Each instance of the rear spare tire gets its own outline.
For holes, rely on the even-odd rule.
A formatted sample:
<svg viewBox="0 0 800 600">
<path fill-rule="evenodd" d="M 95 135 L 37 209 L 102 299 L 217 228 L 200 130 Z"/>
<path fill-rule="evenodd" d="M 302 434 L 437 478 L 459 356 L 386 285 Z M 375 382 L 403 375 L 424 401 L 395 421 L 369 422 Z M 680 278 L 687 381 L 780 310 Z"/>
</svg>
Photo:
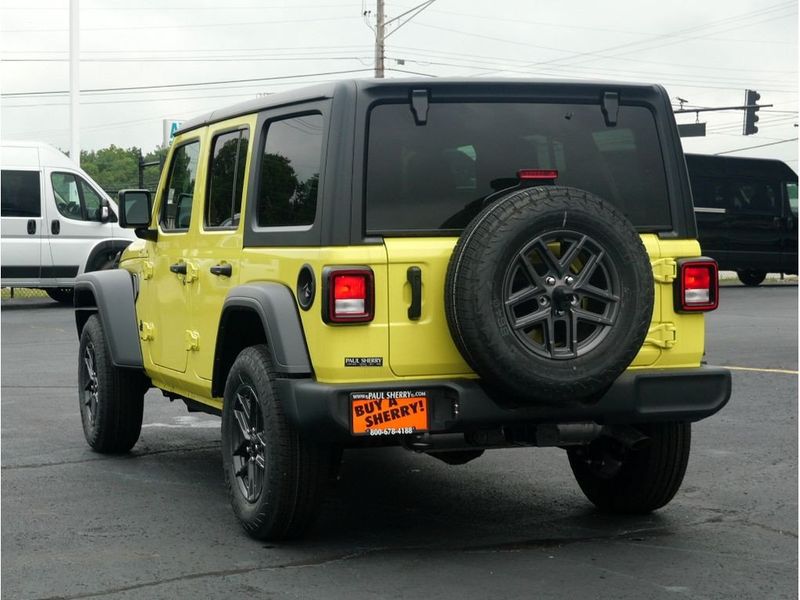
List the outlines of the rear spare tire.
<svg viewBox="0 0 800 600">
<path fill-rule="evenodd" d="M 510 402 L 521 404 L 560 402 L 585 399 L 605 390 L 630 364 L 641 347 L 652 319 L 654 288 L 651 264 L 641 239 L 624 215 L 592 193 L 568 187 L 549 186 L 518 189 L 486 207 L 465 229 L 450 259 L 445 288 L 445 306 L 450 333 L 464 358 L 486 383 L 505 392 Z"/>
</svg>

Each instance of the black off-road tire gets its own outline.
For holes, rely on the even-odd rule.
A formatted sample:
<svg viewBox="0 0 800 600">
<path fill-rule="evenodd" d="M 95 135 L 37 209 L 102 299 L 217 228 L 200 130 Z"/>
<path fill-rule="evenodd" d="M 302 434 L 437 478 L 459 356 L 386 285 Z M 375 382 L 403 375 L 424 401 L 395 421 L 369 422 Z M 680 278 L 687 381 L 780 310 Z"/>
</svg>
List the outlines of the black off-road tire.
<svg viewBox="0 0 800 600">
<path fill-rule="evenodd" d="M 766 273 L 767 272 L 755 269 L 742 269 L 737 271 L 738 278 L 744 285 L 754 287 L 759 285 L 766 279 Z"/>
<path fill-rule="evenodd" d="M 331 447 L 305 440 L 286 417 L 283 406 L 273 384 L 275 373 L 266 345 L 248 347 L 239 354 L 228 375 L 224 395 L 222 419 L 222 446 L 224 475 L 234 513 L 245 531 L 253 538 L 274 541 L 297 537 L 303 534 L 316 518 L 321 500 L 331 472 Z M 253 456 L 253 469 L 257 467 L 259 454 L 264 467 L 260 475 L 254 470 L 253 488 L 249 489 L 250 475 L 248 462 Z M 247 425 L 252 427 L 249 440 L 242 434 Z M 249 408 L 248 416 L 241 410 L 246 401 Z M 242 476 L 236 475 L 243 468 Z"/>
<path fill-rule="evenodd" d="M 74 293 L 73 288 L 45 288 L 45 291 L 50 298 L 60 303 L 72 306 L 74 303 Z"/>
<path fill-rule="evenodd" d="M 97 315 L 91 315 L 87 321 L 81 333 L 79 351 L 78 380 L 79 404 L 84 433 L 88 444 L 96 451 L 103 453 L 126 453 L 135 445 L 140 435 L 143 415 L 143 400 L 148 384 L 147 379 L 137 370 L 120 368 L 113 365 L 102 323 Z"/>
<path fill-rule="evenodd" d="M 613 439 L 601 438 L 587 446 L 573 447 L 568 450 L 569 461 L 577 482 L 588 499 L 602 511 L 623 514 L 644 514 L 658 509 L 670 502 L 680 487 L 684 477 L 690 453 L 691 435 L 691 423 L 670 422 L 646 425 L 639 428 L 649 439 L 632 449 L 626 449 Z"/>
<path fill-rule="evenodd" d="M 445 286 L 445 310 L 451 334 L 464 359 L 492 388 L 502 390 L 510 404 L 545 404 L 583 400 L 603 392 L 630 364 L 642 346 L 652 319 L 654 284 L 650 261 L 641 239 L 629 221 L 615 208 L 589 192 L 561 186 L 544 186 L 516 190 L 486 207 L 464 230 L 450 259 Z M 577 239 L 588 236 L 603 267 L 618 288 L 614 320 L 605 333 L 596 335 L 584 350 L 576 349 L 573 356 L 556 358 L 536 353 L 513 327 L 507 312 L 506 291 L 509 270 L 530 244 L 551 234 Z M 576 308 L 582 307 L 578 296 L 571 296 Z M 570 264 L 566 249 L 563 258 Z M 573 279 L 580 278 L 579 270 Z"/>
</svg>

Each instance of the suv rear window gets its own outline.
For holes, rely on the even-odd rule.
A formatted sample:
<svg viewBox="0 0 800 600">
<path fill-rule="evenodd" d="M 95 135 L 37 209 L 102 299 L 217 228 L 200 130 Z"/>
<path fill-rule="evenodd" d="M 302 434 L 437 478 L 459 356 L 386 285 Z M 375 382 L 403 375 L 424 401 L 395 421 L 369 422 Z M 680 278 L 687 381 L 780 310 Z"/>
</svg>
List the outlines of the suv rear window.
<svg viewBox="0 0 800 600">
<path fill-rule="evenodd" d="M 600 105 L 484 102 L 480 103 L 431 103 L 426 125 L 416 125 L 409 103 L 376 105 L 370 112 L 366 184 L 366 223 L 368 233 L 436 232 L 462 229 L 481 209 L 484 197 L 516 184 L 516 172 L 522 168 L 558 170 L 557 184 L 586 189 L 615 204 L 639 230 L 672 230 L 665 172 L 653 114 L 646 107 L 620 106 L 616 126 L 606 126 Z"/>
</svg>

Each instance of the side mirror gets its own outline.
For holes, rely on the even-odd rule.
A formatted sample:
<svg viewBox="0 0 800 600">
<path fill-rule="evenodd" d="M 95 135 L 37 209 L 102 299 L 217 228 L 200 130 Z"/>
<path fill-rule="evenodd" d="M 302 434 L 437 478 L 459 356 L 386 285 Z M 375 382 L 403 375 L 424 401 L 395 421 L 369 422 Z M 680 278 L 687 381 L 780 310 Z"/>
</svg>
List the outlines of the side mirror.
<svg viewBox="0 0 800 600">
<path fill-rule="evenodd" d="M 152 200 L 149 190 L 129 190 L 121 190 L 118 197 L 119 209 L 119 222 L 121 227 L 136 229 L 149 227 L 151 218 Z M 103 210 L 106 215 L 109 208 L 106 205 Z"/>
<path fill-rule="evenodd" d="M 99 218 L 100 223 L 107 223 L 110 218 L 110 210 L 108 202 L 106 199 L 103 199 L 101 203 Z"/>
</svg>

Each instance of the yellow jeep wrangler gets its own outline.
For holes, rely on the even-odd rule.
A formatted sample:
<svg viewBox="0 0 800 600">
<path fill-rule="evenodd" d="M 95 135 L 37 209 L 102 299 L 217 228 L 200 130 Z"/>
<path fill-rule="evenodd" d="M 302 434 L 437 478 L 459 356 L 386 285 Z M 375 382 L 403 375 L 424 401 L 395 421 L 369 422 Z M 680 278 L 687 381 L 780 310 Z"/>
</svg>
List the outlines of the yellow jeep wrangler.
<svg viewBox="0 0 800 600">
<path fill-rule="evenodd" d="M 223 464 L 233 510 L 247 532 L 258 539 L 279 539 L 299 535 L 310 525 L 342 449 L 397 445 L 460 465 L 496 448 L 557 446 L 565 449 L 579 486 L 600 510 L 634 513 L 653 511 L 669 502 L 680 486 L 689 457 L 691 423 L 719 411 L 731 396 L 729 371 L 703 365 L 704 313 L 718 306 L 717 263 L 700 255 L 686 166 L 667 94 L 661 86 L 610 83 L 416 79 L 345 81 L 275 95 L 209 113 L 185 124 L 174 140 L 155 198 L 143 190 L 120 191 L 120 222 L 140 237 L 123 253 L 118 269 L 82 275 L 75 286 L 76 323 L 80 338 L 79 397 L 85 439 L 98 452 L 127 452 L 139 439 L 145 390 L 155 386 L 189 408 L 221 415 Z"/>
</svg>

